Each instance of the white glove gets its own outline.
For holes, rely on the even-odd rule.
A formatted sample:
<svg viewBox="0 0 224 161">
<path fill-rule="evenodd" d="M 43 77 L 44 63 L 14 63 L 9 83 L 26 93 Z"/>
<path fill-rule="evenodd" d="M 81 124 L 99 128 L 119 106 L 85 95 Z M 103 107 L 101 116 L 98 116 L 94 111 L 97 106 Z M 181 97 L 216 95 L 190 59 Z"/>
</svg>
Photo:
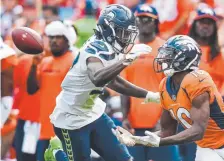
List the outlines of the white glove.
<svg viewBox="0 0 224 161">
<path fill-rule="evenodd" d="M 148 92 L 144 101 L 143 104 L 152 102 L 156 103 L 160 103 L 160 96 L 159 92 L 154 92 L 148 91 Z"/>
<path fill-rule="evenodd" d="M 131 137 L 135 140 L 136 145 L 137 144 L 153 147 L 159 147 L 160 141 L 160 137 L 156 135 L 156 134 L 149 131 L 145 131 L 145 135 L 148 135 L 146 136 L 135 136 Z"/>
<path fill-rule="evenodd" d="M 123 128 L 118 126 L 116 130 L 114 129 L 112 129 L 113 134 L 115 135 L 122 144 L 124 144 L 128 146 L 134 146 L 136 144 L 134 140 L 133 138 L 132 140 L 133 135 L 129 132 Z M 122 131 L 122 135 L 121 133 Z"/>
<path fill-rule="evenodd" d="M 152 50 L 153 49 L 149 46 L 144 44 L 136 44 L 136 46 L 135 44 L 129 53 L 125 55 L 125 60 L 123 64 L 125 65 L 129 65 L 141 55 L 145 54 L 149 54 Z"/>
<path fill-rule="evenodd" d="M 145 135 L 148 135 L 146 136 L 134 136 L 129 132 L 123 128 L 118 126 L 116 130 L 112 129 L 112 131 L 114 134 L 122 144 L 124 144 L 128 146 L 135 146 L 133 145 L 138 144 L 153 147 L 159 147 L 160 139 L 160 137 L 155 134 L 148 131 L 145 131 Z"/>
</svg>

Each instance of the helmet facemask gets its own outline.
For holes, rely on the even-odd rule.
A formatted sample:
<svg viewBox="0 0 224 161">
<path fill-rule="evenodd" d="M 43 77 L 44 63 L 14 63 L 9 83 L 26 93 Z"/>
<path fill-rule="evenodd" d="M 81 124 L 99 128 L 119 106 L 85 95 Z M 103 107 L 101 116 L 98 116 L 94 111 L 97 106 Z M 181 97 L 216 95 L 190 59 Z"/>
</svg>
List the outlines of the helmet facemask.
<svg viewBox="0 0 224 161">
<path fill-rule="evenodd" d="M 131 26 L 131 25 L 126 29 L 122 27 L 117 25 L 112 22 L 107 21 L 107 19 L 104 19 L 106 26 L 98 25 L 98 28 L 102 35 L 103 39 L 111 45 L 115 51 L 115 52 L 125 54 L 129 52 L 132 48 L 134 44 L 136 38 L 138 34 L 138 31 L 136 26 Z M 107 29 L 107 34 L 104 33 L 106 27 Z M 110 29 L 108 33 L 108 28 Z"/>
</svg>

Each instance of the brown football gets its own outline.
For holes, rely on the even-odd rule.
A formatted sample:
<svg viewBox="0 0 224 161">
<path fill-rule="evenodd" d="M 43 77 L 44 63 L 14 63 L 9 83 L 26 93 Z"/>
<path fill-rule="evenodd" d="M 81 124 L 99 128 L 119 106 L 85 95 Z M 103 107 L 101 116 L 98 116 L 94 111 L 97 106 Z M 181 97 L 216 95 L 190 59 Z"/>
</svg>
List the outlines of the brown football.
<svg viewBox="0 0 224 161">
<path fill-rule="evenodd" d="M 21 27 L 14 29 L 12 32 L 12 38 L 15 45 L 18 49 L 25 53 L 30 54 L 39 54 L 43 52 L 43 42 L 41 36 L 35 31 L 29 28 L 25 27 Z"/>
</svg>

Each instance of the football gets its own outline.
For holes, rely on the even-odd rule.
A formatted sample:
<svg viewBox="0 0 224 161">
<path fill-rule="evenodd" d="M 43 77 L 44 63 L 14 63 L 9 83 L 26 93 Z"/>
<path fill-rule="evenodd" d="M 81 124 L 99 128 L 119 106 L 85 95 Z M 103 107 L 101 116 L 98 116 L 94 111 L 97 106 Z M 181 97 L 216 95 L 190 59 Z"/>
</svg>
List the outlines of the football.
<svg viewBox="0 0 224 161">
<path fill-rule="evenodd" d="M 35 31 L 29 28 L 25 27 L 21 27 L 14 29 L 12 32 L 12 39 L 16 47 L 21 51 L 27 54 L 39 54 L 43 52 L 43 42 L 41 36 Z"/>
</svg>

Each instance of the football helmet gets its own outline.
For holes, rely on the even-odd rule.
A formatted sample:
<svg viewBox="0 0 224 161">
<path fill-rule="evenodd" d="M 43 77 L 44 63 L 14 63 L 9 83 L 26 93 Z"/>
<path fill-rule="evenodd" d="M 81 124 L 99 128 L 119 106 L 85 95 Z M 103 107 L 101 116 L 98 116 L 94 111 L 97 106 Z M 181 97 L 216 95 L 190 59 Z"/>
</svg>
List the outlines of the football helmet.
<svg viewBox="0 0 224 161">
<path fill-rule="evenodd" d="M 193 39 L 188 36 L 184 35 L 177 35 L 168 39 L 163 46 L 161 46 L 158 50 L 158 54 L 156 58 L 154 60 L 154 69 L 156 73 L 163 72 L 167 76 L 172 76 L 174 73 L 179 72 L 185 71 L 189 69 L 193 70 L 197 69 L 200 61 L 201 54 L 201 50 L 199 46 Z"/>
<path fill-rule="evenodd" d="M 116 53 L 127 53 L 133 47 L 134 43 L 135 40 L 138 34 L 138 29 L 137 29 L 135 17 L 131 10 L 124 6 L 123 5 L 113 4 L 114 5 L 109 5 L 103 10 L 102 10 L 98 20 L 97 27 L 95 31 L 96 35 L 96 36 L 101 38 L 112 46 Z"/>
</svg>

